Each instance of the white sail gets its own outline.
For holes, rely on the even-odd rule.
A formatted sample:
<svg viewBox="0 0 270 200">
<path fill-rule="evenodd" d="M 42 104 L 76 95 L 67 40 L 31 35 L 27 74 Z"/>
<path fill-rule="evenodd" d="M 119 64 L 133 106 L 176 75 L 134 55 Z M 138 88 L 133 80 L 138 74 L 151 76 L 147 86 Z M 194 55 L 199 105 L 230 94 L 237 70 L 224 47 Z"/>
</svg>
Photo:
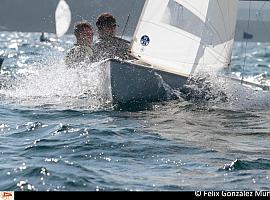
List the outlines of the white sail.
<svg viewBox="0 0 270 200">
<path fill-rule="evenodd" d="M 57 6 L 55 13 L 55 17 L 56 33 L 57 37 L 61 37 L 62 36 L 68 31 L 71 21 L 71 12 L 69 6 L 66 2 L 65 0 L 60 0 Z"/>
<path fill-rule="evenodd" d="M 147 0 L 138 23 L 133 39 L 131 50 L 132 55 L 149 64 L 156 68 L 181 75 L 188 76 L 195 71 L 198 66 L 207 67 L 223 67 L 228 65 L 230 61 L 235 30 L 238 0 Z"/>
</svg>

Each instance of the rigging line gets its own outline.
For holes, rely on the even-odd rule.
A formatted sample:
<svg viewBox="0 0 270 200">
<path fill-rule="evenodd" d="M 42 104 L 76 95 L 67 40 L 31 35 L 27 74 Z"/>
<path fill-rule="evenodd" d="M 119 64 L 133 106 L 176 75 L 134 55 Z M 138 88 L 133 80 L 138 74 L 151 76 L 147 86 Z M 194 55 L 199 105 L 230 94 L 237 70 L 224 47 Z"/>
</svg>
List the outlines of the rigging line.
<svg viewBox="0 0 270 200">
<path fill-rule="evenodd" d="M 130 13 L 129 13 L 124 27 L 121 35 L 121 39 L 122 39 L 125 33 L 126 29 L 127 26 L 129 21 L 130 15 Z"/>
<path fill-rule="evenodd" d="M 136 1 L 133 1 L 133 3 L 128 10 L 128 15 L 125 21 L 125 24 L 120 37 L 122 40 L 123 38 L 124 37 L 127 30 L 128 30 L 127 28 L 130 24 L 129 25 L 130 20 L 130 16 L 133 16 L 134 14 L 134 9 L 136 6 Z M 133 34 L 131 37 L 132 39 Z"/>
<path fill-rule="evenodd" d="M 242 69 L 241 84 L 243 84 L 244 80 L 244 76 L 246 61 L 246 57 L 247 49 L 248 39 L 246 39 L 245 48 L 244 59 L 244 63 Z M 251 6 L 251 0 L 249 2 L 249 10 L 248 19 L 247 32 L 249 31 L 250 25 Z"/>
</svg>

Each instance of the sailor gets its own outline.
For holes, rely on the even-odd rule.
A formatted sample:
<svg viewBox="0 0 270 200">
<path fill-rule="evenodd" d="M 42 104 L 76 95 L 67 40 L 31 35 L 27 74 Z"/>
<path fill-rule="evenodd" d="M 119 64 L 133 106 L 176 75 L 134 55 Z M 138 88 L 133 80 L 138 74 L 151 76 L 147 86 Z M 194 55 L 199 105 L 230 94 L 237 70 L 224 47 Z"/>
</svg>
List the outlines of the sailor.
<svg viewBox="0 0 270 200">
<path fill-rule="evenodd" d="M 42 32 L 40 38 L 40 42 L 50 42 L 50 40 L 46 37 L 45 36 L 44 32 Z"/>
<path fill-rule="evenodd" d="M 76 38 L 76 42 L 72 48 L 68 50 L 67 55 L 66 53 L 65 64 L 69 67 L 73 68 L 77 66 L 78 66 L 79 63 L 84 62 L 90 62 L 92 61 L 93 53 L 92 49 L 93 37 L 93 30 L 91 24 L 86 21 L 82 21 L 80 22 L 76 22 L 74 28 L 74 34 Z"/>
<path fill-rule="evenodd" d="M 130 59 L 130 55 L 129 57 L 128 52 L 130 46 L 129 42 L 123 39 L 116 37 L 116 29 L 118 25 L 117 26 L 116 20 L 112 14 L 108 13 L 102 13 L 97 19 L 96 24 L 98 31 L 98 40 L 94 43 L 93 47 L 94 57 L 94 61 L 98 61 L 103 60 L 107 58 L 111 58 Z"/>
</svg>

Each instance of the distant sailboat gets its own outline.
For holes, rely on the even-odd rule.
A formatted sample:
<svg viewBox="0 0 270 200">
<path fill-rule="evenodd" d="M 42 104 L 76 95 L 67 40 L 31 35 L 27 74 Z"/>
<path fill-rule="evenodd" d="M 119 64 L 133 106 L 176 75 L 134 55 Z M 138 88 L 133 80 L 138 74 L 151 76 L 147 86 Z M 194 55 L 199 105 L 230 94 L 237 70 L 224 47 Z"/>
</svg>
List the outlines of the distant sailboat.
<svg viewBox="0 0 270 200">
<path fill-rule="evenodd" d="M 57 6 L 55 13 L 55 21 L 56 31 L 56 35 L 58 38 L 63 36 L 68 30 L 71 22 L 71 13 L 69 5 L 67 4 L 65 0 L 60 0 Z"/>
<path fill-rule="evenodd" d="M 167 94 L 166 87 L 177 90 L 182 88 L 188 78 L 194 74 L 199 67 L 210 68 L 220 68 L 227 67 L 230 63 L 234 39 L 237 11 L 238 0 L 146 0 L 145 4 L 134 35 L 132 40 L 131 53 L 138 61 L 123 62 L 113 59 L 105 61 L 108 66 L 111 85 L 111 95 L 114 103 L 145 102 L 163 100 L 167 98 Z"/>
</svg>

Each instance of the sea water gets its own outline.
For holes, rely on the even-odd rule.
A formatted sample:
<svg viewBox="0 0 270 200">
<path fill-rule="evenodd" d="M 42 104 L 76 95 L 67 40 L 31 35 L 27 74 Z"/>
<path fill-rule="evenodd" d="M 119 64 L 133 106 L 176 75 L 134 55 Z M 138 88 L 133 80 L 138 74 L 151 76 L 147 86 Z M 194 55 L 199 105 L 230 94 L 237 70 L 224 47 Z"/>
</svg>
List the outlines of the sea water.
<svg viewBox="0 0 270 200">
<path fill-rule="evenodd" d="M 1 70 L 0 109 L 0 190 L 61 191 L 177 191 L 218 190 L 270 190 L 270 96 L 269 92 L 241 86 L 237 83 L 224 80 L 214 75 L 210 75 L 199 85 L 196 81 L 187 86 L 189 94 L 178 94 L 180 99 L 159 103 L 153 103 L 151 109 L 127 111 L 116 110 L 110 105 L 102 70 L 99 64 L 67 70 L 64 65 L 65 51 L 72 46 L 74 40 L 73 36 L 68 35 L 58 40 L 46 43 L 39 43 L 39 33 L 0 32 L 0 55 L 6 56 Z M 243 73 L 252 82 L 269 81 L 270 53 L 269 44 L 239 42 L 234 47 L 231 73 L 239 79 Z"/>
</svg>

